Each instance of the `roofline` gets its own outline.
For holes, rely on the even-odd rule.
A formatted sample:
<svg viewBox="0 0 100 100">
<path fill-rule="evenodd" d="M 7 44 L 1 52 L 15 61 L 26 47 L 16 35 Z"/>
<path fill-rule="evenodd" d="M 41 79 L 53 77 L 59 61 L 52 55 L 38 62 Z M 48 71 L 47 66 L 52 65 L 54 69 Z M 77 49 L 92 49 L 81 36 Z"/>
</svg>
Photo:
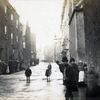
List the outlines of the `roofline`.
<svg viewBox="0 0 100 100">
<path fill-rule="evenodd" d="M 72 13 L 71 18 L 69 20 L 69 25 L 70 25 L 75 13 L 78 12 L 83 12 L 83 7 L 81 8 L 76 8 L 78 7 L 74 8 L 73 12 Z"/>
<path fill-rule="evenodd" d="M 6 0 L 7 2 L 7 6 L 11 9 L 12 9 L 15 14 L 19 17 L 19 15 L 15 9 L 8 0 Z"/>
</svg>

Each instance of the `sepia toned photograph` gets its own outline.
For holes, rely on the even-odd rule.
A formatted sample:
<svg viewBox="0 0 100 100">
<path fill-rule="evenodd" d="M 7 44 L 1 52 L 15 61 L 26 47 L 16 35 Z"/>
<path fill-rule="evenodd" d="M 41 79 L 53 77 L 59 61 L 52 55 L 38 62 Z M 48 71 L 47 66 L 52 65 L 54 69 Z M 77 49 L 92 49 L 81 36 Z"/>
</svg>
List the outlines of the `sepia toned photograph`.
<svg viewBox="0 0 100 100">
<path fill-rule="evenodd" d="M 0 100 L 100 100 L 100 0 L 0 0 Z"/>
</svg>

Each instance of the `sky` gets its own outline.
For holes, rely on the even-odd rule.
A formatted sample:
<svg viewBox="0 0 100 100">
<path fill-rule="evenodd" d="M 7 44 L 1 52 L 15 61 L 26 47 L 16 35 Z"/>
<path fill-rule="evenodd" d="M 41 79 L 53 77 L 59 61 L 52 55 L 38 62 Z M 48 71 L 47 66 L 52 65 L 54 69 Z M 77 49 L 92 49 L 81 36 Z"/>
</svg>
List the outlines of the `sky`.
<svg viewBox="0 0 100 100">
<path fill-rule="evenodd" d="M 37 42 L 37 48 L 45 47 L 47 45 L 49 46 L 50 45 L 51 47 L 54 42 L 54 38 L 55 34 L 59 37 L 61 34 L 60 29 L 61 19 L 61 15 L 63 3 L 64 0 L 10 0 L 10 2 L 16 10 L 20 16 L 20 21 L 24 24 L 26 24 L 28 22 L 32 32 L 35 33 Z"/>
</svg>

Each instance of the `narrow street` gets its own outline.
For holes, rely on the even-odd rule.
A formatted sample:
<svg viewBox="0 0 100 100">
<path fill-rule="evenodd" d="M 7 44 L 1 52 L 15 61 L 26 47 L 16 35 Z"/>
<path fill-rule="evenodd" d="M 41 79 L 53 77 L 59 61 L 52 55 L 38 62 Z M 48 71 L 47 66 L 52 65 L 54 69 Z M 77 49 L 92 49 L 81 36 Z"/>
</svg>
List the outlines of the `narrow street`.
<svg viewBox="0 0 100 100">
<path fill-rule="evenodd" d="M 26 78 L 24 74 L 24 71 L 16 73 L 9 75 L 0 75 L 0 100 L 65 100 L 64 93 L 64 87 L 62 83 L 62 75 L 59 70 L 59 67 L 54 63 L 52 63 L 52 70 L 51 81 L 47 83 L 45 75 L 45 71 L 48 64 L 49 63 L 40 63 L 39 65 L 31 67 L 32 71 L 31 81 L 30 85 L 29 83 L 26 83 Z M 74 93 L 74 100 L 85 100 L 85 91 L 84 93 L 85 89 L 83 88 L 79 88 L 79 92 L 78 93 Z"/>
</svg>

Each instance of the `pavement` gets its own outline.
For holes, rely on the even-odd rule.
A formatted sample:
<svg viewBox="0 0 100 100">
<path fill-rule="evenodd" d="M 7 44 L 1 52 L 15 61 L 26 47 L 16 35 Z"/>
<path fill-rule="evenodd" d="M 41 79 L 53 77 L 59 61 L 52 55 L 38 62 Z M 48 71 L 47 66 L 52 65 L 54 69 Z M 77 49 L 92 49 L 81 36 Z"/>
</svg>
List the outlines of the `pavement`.
<svg viewBox="0 0 100 100">
<path fill-rule="evenodd" d="M 49 82 L 47 82 L 45 74 L 45 71 L 47 67 L 48 63 L 43 63 L 42 61 L 39 65 L 35 66 L 33 66 L 31 67 L 32 71 L 31 81 L 30 83 L 26 83 L 25 71 L 18 72 L 10 75 L 0 75 L 0 100 L 65 100 L 64 91 L 65 90 L 62 81 L 63 83 L 62 78 L 62 74 L 59 70 L 58 64 L 57 66 L 55 63 L 52 63 L 52 68 L 51 81 Z M 86 89 L 84 88 L 79 88 L 79 92 L 78 93 L 74 93 L 74 100 L 86 100 L 85 95 L 85 93 Z"/>
</svg>

